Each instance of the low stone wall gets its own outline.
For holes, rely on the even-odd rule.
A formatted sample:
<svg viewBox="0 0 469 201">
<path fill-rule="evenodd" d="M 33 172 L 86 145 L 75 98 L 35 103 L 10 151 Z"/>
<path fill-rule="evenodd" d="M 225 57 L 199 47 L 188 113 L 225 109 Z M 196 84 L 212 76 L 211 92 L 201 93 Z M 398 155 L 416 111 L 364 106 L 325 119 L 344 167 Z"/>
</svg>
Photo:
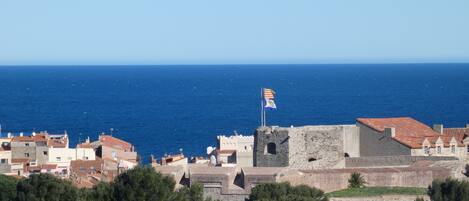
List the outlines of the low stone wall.
<svg viewBox="0 0 469 201">
<path fill-rule="evenodd" d="M 283 174 L 278 177 L 278 181 L 282 182 L 283 181 L 289 182 L 293 185 L 299 185 L 303 184 L 321 189 L 326 192 L 329 192 L 344 189 L 348 187 L 348 179 L 353 172 L 358 172 L 362 174 L 369 186 L 383 186 L 420 187 L 425 188 L 429 186 L 434 179 L 444 179 L 451 176 L 451 171 L 445 168 L 427 167 L 420 167 L 418 168 L 354 168 L 342 169 L 320 170 L 316 170 L 292 172 Z"/>
<path fill-rule="evenodd" d="M 384 196 L 364 197 L 352 197 L 346 198 L 348 197 L 340 198 L 331 198 L 328 200 L 333 201 L 415 201 L 418 197 L 422 198 L 426 201 L 430 201 L 430 198 L 427 196 L 421 196 L 403 195 L 388 195 Z"/>
<path fill-rule="evenodd" d="M 436 156 L 415 156 L 404 155 L 400 156 L 385 156 L 367 157 L 345 158 L 345 167 L 349 168 L 362 167 L 379 167 L 400 166 L 408 166 L 416 162 L 421 161 L 457 161 L 458 159 L 454 157 Z"/>
<path fill-rule="evenodd" d="M 248 195 L 246 194 L 234 194 L 236 193 L 230 194 L 225 194 L 221 192 L 223 190 L 220 188 L 205 188 L 203 189 L 204 197 L 205 199 L 209 199 L 208 198 L 215 201 L 217 200 L 224 201 L 245 201 L 248 197 Z"/>
</svg>

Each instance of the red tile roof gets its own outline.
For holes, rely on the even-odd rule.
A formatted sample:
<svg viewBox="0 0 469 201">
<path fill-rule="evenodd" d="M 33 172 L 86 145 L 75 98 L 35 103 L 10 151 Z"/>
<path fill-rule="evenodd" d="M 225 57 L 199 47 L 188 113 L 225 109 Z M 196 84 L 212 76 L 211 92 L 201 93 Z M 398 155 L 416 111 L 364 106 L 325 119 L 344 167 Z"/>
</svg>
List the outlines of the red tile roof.
<svg viewBox="0 0 469 201">
<path fill-rule="evenodd" d="M 47 141 L 45 136 L 43 135 L 37 135 L 35 136 L 16 136 L 12 138 L 12 142 L 30 142 L 43 141 Z"/>
<path fill-rule="evenodd" d="M 384 132 L 384 128 L 395 128 L 395 135 L 394 139 L 399 142 L 411 148 L 421 148 L 424 141 L 426 138 L 434 147 L 434 145 L 440 136 L 445 146 L 449 146 L 451 140 L 453 135 L 458 142 L 458 146 L 463 146 L 462 141 L 466 136 L 459 134 L 455 135 L 449 131 L 448 131 L 442 135 L 436 132 L 428 126 L 412 118 L 408 117 L 399 117 L 397 118 L 358 118 L 356 121 L 371 128 L 379 132 Z"/>
<path fill-rule="evenodd" d="M 47 144 L 48 147 L 61 148 L 65 148 L 67 146 L 68 142 L 68 138 L 62 137 L 64 138 L 58 139 L 51 139 L 53 138 L 48 139 Z"/>
<path fill-rule="evenodd" d="M 443 135 L 450 138 L 453 136 L 454 136 L 458 143 L 458 146 L 464 146 L 463 141 L 468 135 L 469 137 L 469 128 L 444 128 L 443 131 Z"/>
<path fill-rule="evenodd" d="M 126 151 L 131 151 L 132 149 L 132 144 L 131 144 L 127 142 L 109 135 L 101 135 L 99 138 L 101 145 L 125 150 Z"/>
<path fill-rule="evenodd" d="M 12 158 L 11 161 L 11 163 L 28 163 L 29 161 L 29 159 L 27 158 Z"/>
<path fill-rule="evenodd" d="M 78 144 L 77 147 L 78 148 L 93 148 L 93 144 L 89 143 L 80 143 L 82 144 Z"/>
</svg>

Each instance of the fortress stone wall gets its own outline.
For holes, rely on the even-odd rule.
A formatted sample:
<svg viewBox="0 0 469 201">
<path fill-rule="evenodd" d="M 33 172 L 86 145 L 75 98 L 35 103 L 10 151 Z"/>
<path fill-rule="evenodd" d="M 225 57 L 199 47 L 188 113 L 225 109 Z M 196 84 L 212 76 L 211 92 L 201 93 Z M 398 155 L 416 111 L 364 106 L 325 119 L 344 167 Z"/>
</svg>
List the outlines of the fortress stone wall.
<svg viewBox="0 0 469 201">
<path fill-rule="evenodd" d="M 289 182 L 293 185 L 300 185 L 302 184 L 318 188 L 326 192 L 329 192 L 344 189 L 348 187 L 348 180 L 353 172 L 358 172 L 362 174 L 367 182 L 367 186 L 383 186 L 420 187 L 425 188 L 429 186 L 434 179 L 444 179 L 455 174 L 450 169 L 439 167 L 403 167 L 401 168 L 351 168 L 341 169 L 319 170 L 300 171 L 287 173 L 279 176 L 278 181 L 283 182 Z"/>
<path fill-rule="evenodd" d="M 314 126 L 292 127 L 287 128 L 283 127 L 261 127 L 256 130 L 254 143 L 255 151 L 254 158 L 256 167 L 288 167 L 298 169 L 313 169 L 336 168 L 345 167 L 345 156 L 355 157 L 359 157 L 359 135 L 358 128 L 354 125 L 334 125 L 332 126 Z M 270 150 L 273 146 L 274 151 Z"/>
</svg>

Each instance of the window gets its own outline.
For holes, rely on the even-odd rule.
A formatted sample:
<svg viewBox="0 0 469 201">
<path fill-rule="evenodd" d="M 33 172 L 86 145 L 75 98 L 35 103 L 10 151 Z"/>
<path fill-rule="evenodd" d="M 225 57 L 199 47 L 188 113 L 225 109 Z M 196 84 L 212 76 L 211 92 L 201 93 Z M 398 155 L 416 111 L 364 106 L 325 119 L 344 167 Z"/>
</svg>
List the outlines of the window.
<svg viewBox="0 0 469 201">
<path fill-rule="evenodd" d="M 350 157 L 348 153 L 344 153 L 344 157 Z"/>
<path fill-rule="evenodd" d="M 29 143 L 25 143 L 25 146 L 29 147 Z"/>
<path fill-rule="evenodd" d="M 451 152 L 454 153 L 455 153 L 456 147 L 455 149 L 455 145 L 451 145 Z"/>
<path fill-rule="evenodd" d="M 467 151 L 469 154 L 469 144 L 467 147 Z"/>
<path fill-rule="evenodd" d="M 437 153 L 440 154 L 441 154 L 441 146 L 437 146 Z"/>
<path fill-rule="evenodd" d="M 0 161 L 1 164 L 5 164 L 8 163 L 8 159 L 6 159 L 2 158 Z"/>
<path fill-rule="evenodd" d="M 267 154 L 274 154 L 272 155 L 276 154 L 276 144 L 274 143 L 268 143 L 265 148 L 265 149 L 264 153 Z"/>
<path fill-rule="evenodd" d="M 57 161 L 61 161 L 61 157 L 56 157 L 56 159 Z"/>
<path fill-rule="evenodd" d="M 43 155 L 48 155 L 48 152 L 47 151 L 43 151 Z"/>
<path fill-rule="evenodd" d="M 86 161 L 87 160 L 90 159 L 86 156 L 84 157 Z"/>
<path fill-rule="evenodd" d="M 25 158 L 26 157 L 29 157 L 31 155 L 28 153 L 24 153 Z"/>
<path fill-rule="evenodd" d="M 428 146 L 424 146 L 424 153 L 426 154 L 430 154 L 430 150 Z"/>
<path fill-rule="evenodd" d="M 318 159 L 314 158 L 310 158 L 309 157 L 308 162 L 316 161 Z"/>
</svg>

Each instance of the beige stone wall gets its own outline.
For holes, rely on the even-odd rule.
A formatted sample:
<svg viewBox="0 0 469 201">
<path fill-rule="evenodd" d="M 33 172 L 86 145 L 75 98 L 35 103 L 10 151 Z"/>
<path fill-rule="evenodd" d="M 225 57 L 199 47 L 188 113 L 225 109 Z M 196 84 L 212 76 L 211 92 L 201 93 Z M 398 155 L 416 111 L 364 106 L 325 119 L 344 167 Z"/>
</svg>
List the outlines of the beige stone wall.
<svg viewBox="0 0 469 201">
<path fill-rule="evenodd" d="M 452 175 L 452 170 L 441 168 L 419 167 L 421 168 L 384 168 L 342 169 L 320 170 L 291 172 L 283 174 L 278 177 L 279 182 L 285 181 L 289 182 L 293 185 L 298 185 L 303 184 L 321 189 L 326 192 L 329 192 L 344 189 L 348 187 L 348 179 L 353 172 L 358 172 L 362 174 L 367 182 L 367 186 L 383 186 L 420 187 L 424 188 L 428 187 L 434 179 L 444 179 Z"/>
<path fill-rule="evenodd" d="M 289 136 L 289 144 L 294 146 L 289 146 L 289 167 L 297 169 L 318 169 L 339 168 L 344 167 L 344 154 L 347 153 L 355 156 L 359 155 L 359 140 L 357 132 L 357 127 L 353 125 L 336 125 L 328 126 L 309 126 L 288 128 Z"/>
</svg>

